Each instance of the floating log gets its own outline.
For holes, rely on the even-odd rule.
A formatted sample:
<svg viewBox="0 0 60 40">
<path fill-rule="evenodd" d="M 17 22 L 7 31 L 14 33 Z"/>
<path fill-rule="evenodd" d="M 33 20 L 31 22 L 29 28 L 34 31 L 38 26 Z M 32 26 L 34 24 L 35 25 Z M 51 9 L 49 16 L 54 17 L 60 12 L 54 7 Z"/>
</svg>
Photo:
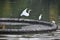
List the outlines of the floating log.
<svg viewBox="0 0 60 40">
<path fill-rule="evenodd" d="M 7 19 L 3 18 L 5 19 L 0 18 L 0 24 L 11 25 L 13 25 L 15 22 L 15 25 L 19 24 L 20 25 L 24 25 L 25 24 L 29 26 L 20 27 L 22 28 L 18 29 L 0 29 L 0 34 L 25 34 L 38 33 L 43 33 L 41 32 L 45 33 L 43 32 L 56 31 L 57 29 L 57 25 L 50 22 L 44 21 L 35 20 L 29 19 L 19 19 L 19 20 L 16 18 L 7 18 L 9 19 L 5 18 Z"/>
</svg>

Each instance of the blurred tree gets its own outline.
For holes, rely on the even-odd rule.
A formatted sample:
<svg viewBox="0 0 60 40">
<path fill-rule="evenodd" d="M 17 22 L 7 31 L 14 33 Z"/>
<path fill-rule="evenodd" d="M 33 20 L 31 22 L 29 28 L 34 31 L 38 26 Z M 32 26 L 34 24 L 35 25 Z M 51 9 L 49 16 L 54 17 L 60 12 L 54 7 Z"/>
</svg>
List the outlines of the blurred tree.
<svg viewBox="0 0 60 40">
<path fill-rule="evenodd" d="M 4 0 L 0 0 L 0 18 L 1 18 L 3 14 L 2 15 L 3 11 L 3 8 L 5 1 L 6 0 L 2 1 Z"/>
<path fill-rule="evenodd" d="M 50 21 L 54 20 L 55 21 L 57 22 L 58 11 L 57 0 L 50 0 L 50 9 L 49 9 Z"/>
<path fill-rule="evenodd" d="M 5 2 L 3 7 L 3 11 L 2 15 L 3 13 L 2 17 L 9 17 L 10 15 L 10 6 L 9 2 L 8 4 L 9 0 L 5 0 Z"/>
</svg>

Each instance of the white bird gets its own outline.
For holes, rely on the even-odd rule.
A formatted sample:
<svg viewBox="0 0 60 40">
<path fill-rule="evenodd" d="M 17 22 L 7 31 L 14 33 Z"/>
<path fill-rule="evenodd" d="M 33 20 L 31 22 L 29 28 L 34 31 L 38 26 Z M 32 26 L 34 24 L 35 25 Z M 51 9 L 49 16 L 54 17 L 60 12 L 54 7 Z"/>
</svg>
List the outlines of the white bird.
<svg viewBox="0 0 60 40">
<path fill-rule="evenodd" d="M 20 16 L 29 16 L 29 14 L 31 10 L 30 11 L 29 9 L 27 13 L 27 8 L 24 10 L 23 11 Z"/>
<path fill-rule="evenodd" d="M 52 22 L 53 23 L 55 24 L 55 21 L 53 19 Z"/>
<path fill-rule="evenodd" d="M 42 17 L 42 14 L 40 14 L 39 19 L 40 21 Z"/>
</svg>

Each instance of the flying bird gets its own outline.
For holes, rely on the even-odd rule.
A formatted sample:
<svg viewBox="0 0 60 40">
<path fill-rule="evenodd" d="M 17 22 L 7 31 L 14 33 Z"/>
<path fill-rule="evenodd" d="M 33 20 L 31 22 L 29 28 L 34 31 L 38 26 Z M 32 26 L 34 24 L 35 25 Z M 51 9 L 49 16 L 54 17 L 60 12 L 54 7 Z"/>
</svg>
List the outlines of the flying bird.
<svg viewBox="0 0 60 40">
<path fill-rule="evenodd" d="M 31 10 L 29 9 L 27 13 L 27 10 L 29 8 L 24 9 L 26 10 L 23 10 L 20 16 L 29 16 L 29 14 Z"/>
</svg>

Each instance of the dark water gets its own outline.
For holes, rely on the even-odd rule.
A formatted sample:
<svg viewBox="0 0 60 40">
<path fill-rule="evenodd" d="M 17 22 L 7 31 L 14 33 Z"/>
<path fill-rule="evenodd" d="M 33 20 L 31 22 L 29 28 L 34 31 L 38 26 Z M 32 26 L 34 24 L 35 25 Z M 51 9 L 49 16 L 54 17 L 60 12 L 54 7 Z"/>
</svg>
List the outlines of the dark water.
<svg viewBox="0 0 60 40">
<path fill-rule="evenodd" d="M 60 30 L 59 30 L 49 33 L 37 34 L 29 34 L 17 35 L 2 35 L 1 33 L 0 38 L 0 39 L 7 40 L 60 40 Z"/>
</svg>

